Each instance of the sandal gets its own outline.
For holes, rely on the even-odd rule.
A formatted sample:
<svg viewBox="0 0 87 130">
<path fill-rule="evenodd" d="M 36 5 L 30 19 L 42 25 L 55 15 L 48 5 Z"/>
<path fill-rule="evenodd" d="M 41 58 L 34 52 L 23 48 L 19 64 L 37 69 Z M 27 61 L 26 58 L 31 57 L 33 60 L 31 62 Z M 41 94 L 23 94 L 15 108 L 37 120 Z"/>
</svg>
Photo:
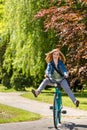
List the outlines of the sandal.
<svg viewBox="0 0 87 130">
<path fill-rule="evenodd" d="M 35 97 L 39 96 L 38 95 L 38 92 L 33 89 L 32 88 L 32 92 Z"/>
<path fill-rule="evenodd" d="M 79 101 L 77 99 L 75 103 L 76 107 L 79 107 Z"/>
</svg>

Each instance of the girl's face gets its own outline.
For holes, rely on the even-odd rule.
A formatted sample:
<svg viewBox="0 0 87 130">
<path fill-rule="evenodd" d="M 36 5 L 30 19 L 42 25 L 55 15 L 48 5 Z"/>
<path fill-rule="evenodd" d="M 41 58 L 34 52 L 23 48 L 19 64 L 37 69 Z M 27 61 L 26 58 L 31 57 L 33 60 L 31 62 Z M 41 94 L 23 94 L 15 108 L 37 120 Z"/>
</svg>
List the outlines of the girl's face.
<svg viewBox="0 0 87 130">
<path fill-rule="evenodd" d="M 54 52 L 53 53 L 53 59 L 58 59 L 59 57 L 59 53 L 60 52 L 56 51 Z"/>
</svg>

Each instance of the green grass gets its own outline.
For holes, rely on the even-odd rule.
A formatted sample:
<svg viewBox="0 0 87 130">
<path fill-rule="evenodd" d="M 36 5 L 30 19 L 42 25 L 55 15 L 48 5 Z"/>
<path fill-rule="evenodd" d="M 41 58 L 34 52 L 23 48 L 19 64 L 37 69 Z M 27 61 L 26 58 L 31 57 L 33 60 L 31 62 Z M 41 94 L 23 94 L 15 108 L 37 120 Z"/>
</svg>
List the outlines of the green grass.
<svg viewBox="0 0 87 130">
<path fill-rule="evenodd" d="M 42 117 L 38 114 L 32 113 L 27 111 L 12 107 L 6 105 L 0 104 L 0 123 L 4 123 L 15 122 L 30 121 L 37 120 L 41 118 Z"/>
<path fill-rule="evenodd" d="M 23 93 L 22 96 L 30 99 L 39 101 L 43 102 L 50 103 L 52 104 L 53 102 L 53 98 L 54 88 L 50 88 L 46 90 L 42 90 L 44 91 L 37 97 L 39 98 L 35 98 L 31 92 L 30 92 L 32 88 L 27 89 L 29 88 L 26 89 L 27 93 L 26 91 L 24 95 Z M 85 110 L 87 110 L 87 89 L 85 89 L 84 92 L 79 93 L 81 92 L 75 93 L 75 95 L 80 102 L 79 110 L 80 109 Z M 72 102 L 68 96 L 66 96 L 68 95 L 63 92 L 62 94 L 63 104 L 65 106 L 71 107 L 75 108 L 74 104 Z M 0 92 L 16 92 L 16 90 L 12 89 L 14 88 L 8 89 L 5 87 L 1 85 L 0 86 Z"/>
<path fill-rule="evenodd" d="M 27 91 L 24 95 L 23 93 L 22 96 L 30 99 L 39 101 L 43 102 L 50 103 L 52 104 L 53 102 L 54 88 L 50 88 L 52 89 L 44 90 L 43 91 L 37 98 L 34 97 L 32 93 L 28 92 Z M 87 90 L 84 90 L 84 92 L 81 92 L 75 93 L 75 97 L 80 101 L 80 104 L 79 109 L 83 110 L 87 110 Z M 67 95 L 67 93 L 66 95 L 63 91 L 62 94 L 63 106 L 65 106 L 75 108 L 75 106 L 72 102 L 71 100 Z"/>
<path fill-rule="evenodd" d="M 1 104 L 0 105 L 0 123 L 6 123 L 15 122 L 30 121 L 37 120 L 41 118 L 42 117 L 38 114 L 30 112 L 16 108 Z M 10 92 L 18 92 L 12 88 L 10 89 L 8 89 L 0 84 L 0 92 L 7 92 L 5 93 Z"/>
<path fill-rule="evenodd" d="M 0 92 L 15 92 L 17 91 L 12 88 L 8 89 L 4 86 L 1 84 L 0 85 Z"/>
<path fill-rule="evenodd" d="M 15 122 L 30 121 L 39 119 L 42 117 L 38 114 L 37 114 L 26 111 L 16 108 L 11 107 L 4 105 L 0 104 L 0 123 Z M 26 89 L 27 93 L 26 91 L 25 93 L 20 96 L 22 96 L 26 98 L 28 98 L 32 100 L 35 100 L 48 103 L 52 104 L 53 102 L 54 88 L 50 88 L 46 90 L 42 90 L 44 91 L 37 97 L 39 98 L 35 98 L 31 92 L 31 89 L 33 88 Z M 80 105 L 78 109 L 87 110 L 87 89 L 85 90 L 83 91 L 85 92 L 79 93 L 81 92 L 75 93 L 75 95 L 80 102 Z M 62 91 L 63 106 L 66 106 L 74 108 L 76 107 L 74 105 L 68 96 L 63 92 Z M 16 90 L 12 89 L 8 89 L 5 87 L 1 85 L 0 86 L 0 92 L 16 92 Z"/>
</svg>

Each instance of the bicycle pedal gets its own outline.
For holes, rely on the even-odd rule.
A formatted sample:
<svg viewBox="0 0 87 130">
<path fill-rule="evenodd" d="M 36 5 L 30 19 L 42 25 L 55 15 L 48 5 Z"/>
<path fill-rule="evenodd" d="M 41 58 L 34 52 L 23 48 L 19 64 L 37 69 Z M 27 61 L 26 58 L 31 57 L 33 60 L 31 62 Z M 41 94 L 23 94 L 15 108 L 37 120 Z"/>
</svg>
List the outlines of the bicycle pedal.
<svg viewBox="0 0 87 130">
<path fill-rule="evenodd" d="M 61 112 L 62 114 L 66 114 L 68 112 L 66 110 L 62 110 Z"/>
<path fill-rule="evenodd" d="M 50 106 L 50 109 L 53 109 L 53 106 Z"/>
</svg>

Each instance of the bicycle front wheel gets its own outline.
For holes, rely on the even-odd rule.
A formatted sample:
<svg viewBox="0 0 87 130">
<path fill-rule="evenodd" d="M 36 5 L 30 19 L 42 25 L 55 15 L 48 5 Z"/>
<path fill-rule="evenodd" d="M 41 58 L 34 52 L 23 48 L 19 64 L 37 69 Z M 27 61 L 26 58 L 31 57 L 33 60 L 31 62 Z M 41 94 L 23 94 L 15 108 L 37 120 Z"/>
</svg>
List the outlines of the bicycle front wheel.
<svg viewBox="0 0 87 130">
<path fill-rule="evenodd" d="M 56 94 L 54 97 L 54 102 L 53 107 L 54 105 L 53 110 L 53 116 L 54 122 L 54 126 L 57 130 L 58 127 L 58 124 L 61 123 L 61 111 L 60 107 L 61 107 L 59 102 L 56 98 Z"/>
</svg>

